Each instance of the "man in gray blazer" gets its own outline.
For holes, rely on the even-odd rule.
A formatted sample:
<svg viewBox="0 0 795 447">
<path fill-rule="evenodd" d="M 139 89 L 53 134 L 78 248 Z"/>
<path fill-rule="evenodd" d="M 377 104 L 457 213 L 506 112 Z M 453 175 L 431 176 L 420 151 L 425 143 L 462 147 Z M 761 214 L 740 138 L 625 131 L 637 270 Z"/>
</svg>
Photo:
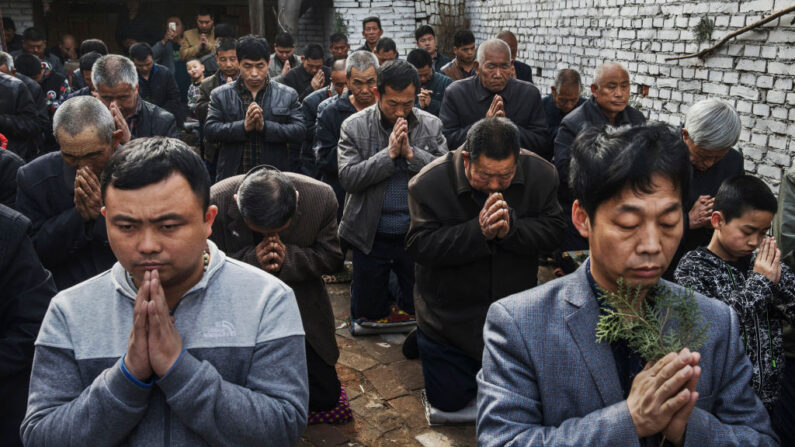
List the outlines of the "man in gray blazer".
<svg viewBox="0 0 795 447">
<path fill-rule="evenodd" d="M 574 147 L 569 184 L 575 195 L 572 217 L 576 229 L 590 242 L 590 257 L 575 273 L 492 304 L 485 323 L 483 366 L 479 376 L 477 436 L 481 446 L 523 445 L 662 446 L 775 446 L 778 442 L 765 409 L 750 386 L 752 367 L 744 352 L 736 314 L 725 304 L 695 293 L 699 312 L 708 327 L 706 341 L 697 353 L 684 348 L 648 365 L 623 339 L 613 343 L 596 343 L 596 323 L 607 305 L 599 298 L 601 289 L 616 291 L 618 278 L 641 287 L 641 299 L 652 298 L 662 286 L 683 294 L 682 287 L 660 279 L 676 250 L 683 230 L 683 197 L 688 190 L 689 170 L 687 149 L 679 140 L 675 129 L 658 123 L 629 129 L 587 129 Z"/>
</svg>

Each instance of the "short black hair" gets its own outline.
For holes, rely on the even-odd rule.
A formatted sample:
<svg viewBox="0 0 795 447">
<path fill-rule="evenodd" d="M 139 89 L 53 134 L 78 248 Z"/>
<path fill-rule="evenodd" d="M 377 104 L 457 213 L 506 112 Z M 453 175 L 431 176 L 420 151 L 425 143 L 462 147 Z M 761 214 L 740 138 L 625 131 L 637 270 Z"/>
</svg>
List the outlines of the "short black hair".
<svg viewBox="0 0 795 447">
<path fill-rule="evenodd" d="M 276 169 L 269 166 L 261 165 L 249 171 L 241 182 L 237 192 L 237 201 L 240 212 L 246 222 L 259 228 L 267 230 L 281 228 L 293 217 L 297 206 L 296 190 L 290 178 Z"/>
<path fill-rule="evenodd" d="M 12 18 L 8 17 L 3 17 L 2 19 L 3 27 L 4 29 L 8 29 L 16 31 L 16 27 L 14 22 Z"/>
<path fill-rule="evenodd" d="M 32 78 L 38 76 L 42 71 L 42 67 L 41 60 L 35 55 L 23 52 L 14 58 L 14 67 L 17 72 Z"/>
<path fill-rule="evenodd" d="M 293 37 L 290 33 L 284 32 L 280 32 L 275 36 L 274 41 L 274 45 L 285 48 L 294 47 L 295 45 L 295 41 Z"/>
<path fill-rule="evenodd" d="M 503 117 L 491 117 L 478 120 L 467 132 L 463 150 L 469 153 L 470 160 L 477 160 L 481 154 L 490 159 L 497 160 L 505 160 L 512 156 L 518 158 L 520 151 L 520 136 L 518 127 L 508 119 Z"/>
<path fill-rule="evenodd" d="M 715 196 L 713 211 L 720 211 L 727 223 L 733 219 L 738 218 L 748 211 L 757 210 L 770 212 L 775 214 L 778 209 L 776 197 L 767 185 L 757 177 L 745 174 L 724 180 Z"/>
<path fill-rule="evenodd" d="M 79 67 L 81 72 L 85 72 L 92 71 L 94 63 L 103 56 L 99 52 L 92 51 L 82 55 L 79 60 Z"/>
<path fill-rule="evenodd" d="M 215 16 L 214 12 L 210 9 L 206 7 L 199 7 L 196 11 L 196 17 L 209 15 L 213 21 L 214 19 L 215 21 Z"/>
<path fill-rule="evenodd" d="M 592 127 L 582 131 L 575 140 L 572 150 L 568 183 L 574 197 L 593 220 L 599 205 L 620 194 L 623 189 L 628 186 L 635 192 L 647 194 L 653 192 L 652 176 L 657 175 L 669 179 L 678 190 L 684 204 L 688 190 L 692 169 L 687 148 L 678 130 L 664 123 L 648 123 L 642 126 L 613 128 L 609 126 L 601 127 Z"/>
<path fill-rule="evenodd" d="M 341 32 L 336 32 L 331 34 L 329 38 L 331 44 L 334 44 L 342 41 L 343 42 L 348 43 L 348 36 L 345 34 Z"/>
<path fill-rule="evenodd" d="M 379 93 L 383 95 L 386 91 L 387 86 L 396 91 L 401 91 L 413 84 L 416 92 L 420 90 L 420 81 L 417 69 L 406 61 L 402 60 L 393 60 L 377 68 L 377 88 Z"/>
<path fill-rule="evenodd" d="M 432 66 L 433 62 L 432 56 L 427 50 L 423 49 L 413 49 L 407 56 L 406 60 L 416 68 L 419 69 L 430 66 Z"/>
<path fill-rule="evenodd" d="M 216 39 L 223 38 L 234 38 L 235 36 L 233 27 L 229 24 L 224 23 L 220 23 L 214 26 L 214 35 Z"/>
<path fill-rule="evenodd" d="M 151 47 L 148 43 L 144 42 L 138 42 L 129 47 L 129 55 L 132 60 L 138 61 L 142 61 L 146 60 L 148 56 L 153 56 L 153 51 Z"/>
<path fill-rule="evenodd" d="M 428 34 L 429 34 L 435 37 L 435 32 L 433 28 L 429 25 L 421 25 L 416 29 L 414 33 L 415 41 L 419 41 L 422 37 Z"/>
<path fill-rule="evenodd" d="M 323 49 L 320 45 L 316 44 L 308 44 L 304 49 L 304 53 L 303 55 L 305 59 L 313 59 L 311 60 L 323 59 L 325 54 Z"/>
<path fill-rule="evenodd" d="M 398 52 L 397 49 L 396 44 L 393 39 L 386 37 L 379 39 L 374 50 L 379 52 L 390 51 Z"/>
<path fill-rule="evenodd" d="M 370 16 L 363 19 L 362 22 L 363 29 L 364 29 L 367 23 L 375 22 L 378 26 L 378 30 L 382 30 L 382 27 L 380 19 L 378 16 Z"/>
<path fill-rule="evenodd" d="M 253 61 L 258 61 L 263 59 L 267 62 L 270 56 L 270 50 L 266 39 L 257 35 L 246 35 L 237 40 L 236 53 L 238 60 L 241 61 L 245 59 Z"/>
<path fill-rule="evenodd" d="M 81 42 L 79 50 L 80 54 L 85 54 L 93 51 L 98 53 L 103 56 L 108 54 L 108 49 L 106 44 L 100 39 L 90 38 L 91 39 L 86 39 Z"/>
<path fill-rule="evenodd" d="M 202 204 L 204 213 L 208 209 L 211 183 L 209 174 L 203 161 L 187 144 L 175 138 L 161 137 L 150 137 L 134 139 L 113 154 L 110 158 L 101 176 L 101 194 L 104 201 L 108 186 L 123 190 L 135 190 L 161 181 L 176 173 L 182 175 L 187 181 L 190 187 Z"/>
<path fill-rule="evenodd" d="M 215 52 L 216 54 L 220 51 L 236 50 L 237 44 L 237 40 L 233 38 L 229 37 L 223 37 L 216 40 L 215 47 Z"/>
<path fill-rule="evenodd" d="M 34 42 L 47 40 L 43 32 L 36 28 L 31 27 L 24 30 L 22 37 L 22 41 L 30 41 Z"/>
<path fill-rule="evenodd" d="M 462 29 L 455 32 L 453 42 L 453 47 L 461 47 L 466 45 L 475 44 L 475 37 L 471 30 L 466 29 Z"/>
</svg>

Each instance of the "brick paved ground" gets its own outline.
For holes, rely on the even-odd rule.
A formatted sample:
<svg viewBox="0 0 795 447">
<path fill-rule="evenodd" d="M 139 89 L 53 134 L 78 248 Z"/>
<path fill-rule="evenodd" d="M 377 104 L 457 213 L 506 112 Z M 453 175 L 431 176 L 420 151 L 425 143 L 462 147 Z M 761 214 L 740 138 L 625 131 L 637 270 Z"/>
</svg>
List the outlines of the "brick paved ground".
<svg viewBox="0 0 795 447">
<path fill-rule="evenodd" d="M 474 424 L 456 426 L 428 427 L 420 399 L 420 393 L 424 387 L 420 360 L 406 360 L 401 349 L 405 336 L 398 334 L 353 337 L 343 323 L 349 312 L 350 304 L 349 284 L 333 284 L 328 286 L 337 325 L 337 342 L 341 352 L 337 367 L 340 378 L 346 389 L 354 414 L 354 422 L 339 426 L 325 424 L 310 426 L 299 443 L 299 447 L 344 446 L 358 446 L 379 447 L 386 446 L 463 447 L 476 446 Z M 551 272 L 543 267 L 539 271 L 539 281 L 549 280 Z"/>
</svg>

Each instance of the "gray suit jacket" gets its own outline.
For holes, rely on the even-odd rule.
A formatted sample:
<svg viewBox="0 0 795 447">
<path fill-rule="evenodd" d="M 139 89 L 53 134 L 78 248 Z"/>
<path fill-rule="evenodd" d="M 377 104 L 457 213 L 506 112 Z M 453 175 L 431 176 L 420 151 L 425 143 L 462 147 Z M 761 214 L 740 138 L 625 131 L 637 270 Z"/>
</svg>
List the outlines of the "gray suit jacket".
<svg viewBox="0 0 795 447">
<path fill-rule="evenodd" d="M 599 306 L 587 280 L 585 268 L 581 267 L 575 273 L 496 302 L 490 308 L 484 330 L 485 346 L 482 369 L 478 374 L 478 410 L 477 425 L 478 443 L 482 446 L 541 446 L 619 446 L 660 445 L 659 435 L 639 440 L 621 388 L 613 355 L 609 345 L 595 342 L 595 328 L 599 314 Z M 737 315 L 725 303 L 696 294 L 701 313 L 709 323 L 709 338 L 700 350 L 702 371 L 697 388 L 699 399 L 690 417 L 685 437 L 685 446 L 778 446 L 765 408 L 750 386 L 752 367 L 743 350 Z M 667 286 L 682 290 L 680 286 L 664 281 Z"/>
</svg>

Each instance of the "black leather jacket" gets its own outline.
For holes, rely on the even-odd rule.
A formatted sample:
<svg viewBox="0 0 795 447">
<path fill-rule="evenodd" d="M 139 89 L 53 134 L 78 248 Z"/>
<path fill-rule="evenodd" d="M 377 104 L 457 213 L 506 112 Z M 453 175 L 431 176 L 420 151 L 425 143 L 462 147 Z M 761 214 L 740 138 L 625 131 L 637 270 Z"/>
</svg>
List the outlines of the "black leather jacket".
<svg viewBox="0 0 795 447">
<path fill-rule="evenodd" d="M 219 143 L 219 147 L 216 182 L 238 174 L 244 146 L 248 142 L 249 135 L 244 126 L 245 111 L 238 89 L 238 83 L 243 82 L 240 78 L 236 81 L 219 86 L 211 92 L 208 115 L 205 125 L 205 137 L 211 142 Z M 265 144 L 263 161 L 280 169 L 286 168 L 288 163 L 288 143 L 299 150 L 304 138 L 305 129 L 298 100 L 298 95 L 294 89 L 278 83 L 270 81 L 266 87 L 260 103 L 265 123 L 263 131 Z"/>
<path fill-rule="evenodd" d="M 139 98 L 140 104 L 135 124 L 131 129 L 131 139 L 146 137 L 159 136 L 177 138 L 177 132 L 176 121 L 174 115 L 164 109 L 157 106 Z"/>
</svg>

